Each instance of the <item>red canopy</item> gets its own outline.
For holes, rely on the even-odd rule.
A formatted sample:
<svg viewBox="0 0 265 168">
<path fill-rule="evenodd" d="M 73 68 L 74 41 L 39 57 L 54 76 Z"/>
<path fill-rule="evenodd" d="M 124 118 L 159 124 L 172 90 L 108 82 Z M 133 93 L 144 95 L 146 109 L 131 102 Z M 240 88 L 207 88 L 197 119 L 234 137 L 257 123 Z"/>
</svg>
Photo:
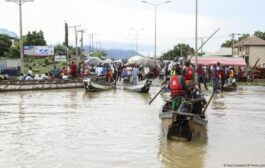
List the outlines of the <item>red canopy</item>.
<svg viewBox="0 0 265 168">
<path fill-rule="evenodd" d="M 198 64 L 201 65 L 208 65 L 217 64 L 215 63 L 219 62 L 223 65 L 240 66 L 246 66 L 246 63 L 244 59 L 240 57 L 198 57 Z M 194 64 L 195 64 L 196 60 L 195 62 L 195 58 L 194 56 L 191 60 L 191 63 Z"/>
</svg>

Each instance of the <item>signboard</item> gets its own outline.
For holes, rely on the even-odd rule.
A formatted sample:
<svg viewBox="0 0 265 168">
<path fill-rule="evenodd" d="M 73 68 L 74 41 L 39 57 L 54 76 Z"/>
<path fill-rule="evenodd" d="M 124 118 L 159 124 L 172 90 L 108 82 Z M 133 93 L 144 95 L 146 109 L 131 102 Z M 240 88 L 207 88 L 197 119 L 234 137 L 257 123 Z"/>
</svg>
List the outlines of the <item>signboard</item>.
<svg viewBox="0 0 265 168">
<path fill-rule="evenodd" d="M 64 55 L 55 55 L 55 62 L 66 62 L 67 60 L 66 61 L 66 56 Z"/>
<path fill-rule="evenodd" d="M 50 56 L 54 55 L 54 47 L 52 46 L 24 46 L 24 55 L 29 56 Z"/>
</svg>

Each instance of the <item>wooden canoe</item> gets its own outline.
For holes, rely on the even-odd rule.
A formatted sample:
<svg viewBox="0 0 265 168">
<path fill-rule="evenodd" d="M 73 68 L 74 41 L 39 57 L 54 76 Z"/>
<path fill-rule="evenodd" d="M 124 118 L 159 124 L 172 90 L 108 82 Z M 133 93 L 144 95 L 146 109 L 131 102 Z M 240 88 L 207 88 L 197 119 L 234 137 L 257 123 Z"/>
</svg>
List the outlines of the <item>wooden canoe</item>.
<svg viewBox="0 0 265 168">
<path fill-rule="evenodd" d="M 152 81 L 147 79 L 145 80 L 138 82 L 140 83 L 134 84 L 136 83 L 131 83 L 123 81 L 122 84 L 123 88 L 130 91 L 142 93 L 148 93 L 152 83 Z"/>
<path fill-rule="evenodd" d="M 93 76 L 94 77 L 89 77 L 83 80 L 83 84 L 86 91 L 89 92 L 101 91 L 113 89 L 115 86 L 114 82 L 108 83 L 105 78 L 101 77 L 97 77 Z"/>
<path fill-rule="evenodd" d="M 0 81 L 0 91 L 16 91 L 33 90 L 37 90 L 56 89 L 75 88 L 80 88 L 83 86 L 82 81 L 81 79 L 67 80 L 59 79 L 54 79 L 52 80 L 6 80 Z"/>
</svg>

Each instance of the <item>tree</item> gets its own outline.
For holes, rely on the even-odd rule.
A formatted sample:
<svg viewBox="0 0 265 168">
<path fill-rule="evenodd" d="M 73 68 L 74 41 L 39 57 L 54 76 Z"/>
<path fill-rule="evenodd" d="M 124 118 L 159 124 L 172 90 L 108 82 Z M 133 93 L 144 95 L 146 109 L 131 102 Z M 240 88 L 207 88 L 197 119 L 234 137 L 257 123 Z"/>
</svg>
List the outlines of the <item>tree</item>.
<svg viewBox="0 0 265 168">
<path fill-rule="evenodd" d="M 92 54 L 93 57 L 96 57 L 101 58 L 106 57 L 106 53 L 103 51 L 94 51 Z"/>
<path fill-rule="evenodd" d="M 257 37 L 261 38 L 261 39 L 265 40 L 265 32 L 262 32 L 258 30 L 259 31 L 255 31 L 254 35 Z"/>
<path fill-rule="evenodd" d="M 12 44 L 12 43 L 9 36 L 2 34 L 0 34 L 0 56 L 3 56 L 7 54 Z"/>
<path fill-rule="evenodd" d="M 222 44 L 221 47 L 228 47 L 226 48 L 231 47 L 232 47 L 233 43 L 232 40 L 228 40 Z"/>
<path fill-rule="evenodd" d="M 12 58 L 19 58 L 20 56 L 20 49 L 19 42 L 17 39 L 12 47 L 11 45 L 11 48 L 9 50 L 9 57 Z"/>
<path fill-rule="evenodd" d="M 60 45 L 56 45 L 54 48 L 56 56 L 57 55 L 67 55 L 67 50 L 68 50 L 66 46 L 62 45 L 58 44 Z"/>
<path fill-rule="evenodd" d="M 41 46 L 46 45 L 46 40 L 45 42 L 44 34 L 42 30 L 38 31 L 40 32 L 35 31 L 31 32 L 28 32 L 27 36 L 26 34 L 26 39 L 24 43 L 24 45 L 30 45 Z"/>
<path fill-rule="evenodd" d="M 170 50 L 162 55 L 162 58 L 168 60 L 173 60 L 177 57 L 183 56 L 186 60 L 187 58 L 187 56 L 192 54 L 194 53 L 194 49 L 187 44 L 185 44 L 181 43 L 183 44 L 178 44 L 175 46 L 174 46 L 173 50 Z"/>
<path fill-rule="evenodd" d="M 231 48 L 233 44 L 233 41 L 232 40 L 228 40 L 226 41 L 220 45 L 222 46 L 220 47 L 230 47 Z M 251 36 L 248 34 L 243 34 L 236 40 L 234 40 L 234 44 L 240 41 L 249 37 Z"/>
<path fill-rule="evenodd" d="M 65 23 L 65 40 L 63 44 L 67 47 L 69 46 L 68 39 L 68 25 L 66 21 Z"/>
<path fill-rule="evenodd" d="M 242 40 L 250 37 L 250 34 L 242 34 L 238 39 L 236 42 L 238 42 Z"/>
</svg>

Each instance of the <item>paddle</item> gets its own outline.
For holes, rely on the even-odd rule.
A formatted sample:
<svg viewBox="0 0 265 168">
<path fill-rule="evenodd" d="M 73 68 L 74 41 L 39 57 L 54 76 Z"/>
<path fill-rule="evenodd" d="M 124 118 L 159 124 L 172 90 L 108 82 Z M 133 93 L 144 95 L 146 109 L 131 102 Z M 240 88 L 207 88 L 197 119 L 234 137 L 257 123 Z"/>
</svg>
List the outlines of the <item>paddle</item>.
<svg viewBox="0 0 265 168">
<path fill-rule="evenodd" d="M 205 112 L 209 105 L 214 95 L 215 94 L 212 94 L 204 109 L 202 113 L 203 114 L 205 114 Z"/>
<path fill-rule="evenodd" d="M 154 97 L 150 100 L 148 104 L 150 105 L 156 98 L 165 88 L 166 85 L 164 85 Z"/>
</svg>

